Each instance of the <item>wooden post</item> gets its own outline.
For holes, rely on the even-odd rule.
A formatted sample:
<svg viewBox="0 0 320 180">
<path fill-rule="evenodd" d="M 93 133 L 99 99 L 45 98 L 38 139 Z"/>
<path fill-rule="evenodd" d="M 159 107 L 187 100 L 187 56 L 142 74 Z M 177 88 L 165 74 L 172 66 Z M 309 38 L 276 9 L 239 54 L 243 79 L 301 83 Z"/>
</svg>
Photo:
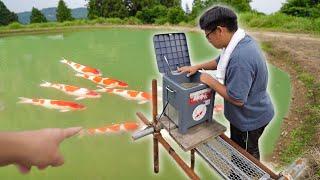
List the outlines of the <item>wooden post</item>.
<svg viewBox="0 0 320 180">
<path fill-rule="evenodd" d="M 152 80 L 152 106 L 153 122 L 156 127 L 157 122 L 158 124 L 157 117 L 158 112 L 157 107 L 157 82 L 154 78 L 154 80 Z"/>
<path fill-rule="evenodd" d="M 194 170 L 195 164 L 195 151 L 193 148 L 191 151 L 191 169 Z"/>
<path fill-rule="evenodd" d="M 159 134 L 156 135 L 156 137 L 158 140 L 168 152 L 171 156 L 178 164 L 184 171 L 189 177 L 190 179 L 194 180 L 198 180 L 200 179 L 194 171 L 179 157 L 175 151 L 166 141 L 162 136 L 160 132 Z"/>
<path fill-rule="evenodd" d="M 152 108 L 153 122 L 153 126 L 156 127 L 158 122 L 157 119 L 157 86 L 157 82 L 154 78 L 154 80 L 152 80 Z M 153 135 L 153 142 L 154 160 L 154 172 L 157 173 L 159 172 L 159 151 L 157 135 L 160 133 L 158 132 L 160 131 L 156 130 Z"/>
<path fill-rule="evenodd" d="M 152 121 L 151 123 L 141 112 L 137 112 L 136 114 L 143 123 L 148 126 L 152 125 Z"/>
</svg>

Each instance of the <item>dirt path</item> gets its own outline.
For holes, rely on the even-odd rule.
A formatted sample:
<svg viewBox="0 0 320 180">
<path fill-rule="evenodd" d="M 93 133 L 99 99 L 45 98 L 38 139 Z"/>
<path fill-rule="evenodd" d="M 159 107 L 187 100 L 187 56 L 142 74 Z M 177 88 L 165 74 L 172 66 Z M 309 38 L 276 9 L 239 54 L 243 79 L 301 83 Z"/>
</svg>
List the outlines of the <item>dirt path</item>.
<svg viewBox="0 0 320 180">
<path fill-rule="evenodd" d="M 303 83 L 298 78 L 297 72 L 290 63 L 297 64 L 315 77 L 316 81 L 320 82 L 320 37 L 314 37 L 309 35 L 281 33 L 277 32 L 248 32 L 259 41 L 262 42 L 271 44 L 271 50 L 266 54 L 268 62 L 289 73 L 291 79 L 292 89 L 292 97 L 288 115 L 285 117 L 282 126 L 281 135 L 279 139 L 274 152 L 269 162 L 274 163 L 276 166 L 282 163 L 279 161 L 282 150 L 285 149 L 290 142 L 290 132 L 305 122 L 303 121 L 307 114 L 301 111 L 310 100 L 307 97 L 308 92 Z M 320 127 L 318 127 L 315 137 L 315 147 L 320 146 Z"/>
<path fill-rule="evenodd" d="M 260 32 L 254 31 L 256 32 L 249 32 L 252 36 L 256 37 L 259 41 L 266 42 L 271 42 L 276 47 L 278 51 L 284 51 L 289 53 L 290 57 L 292 57 L 292 61 L 300 64 L 303 68 L 307 69 L 311 73 L 319 80 L 320 78 L 320 37 L 315 37 L 310 35 L 304 34 L 294 34 L 275 32 Z"/>
</svg>

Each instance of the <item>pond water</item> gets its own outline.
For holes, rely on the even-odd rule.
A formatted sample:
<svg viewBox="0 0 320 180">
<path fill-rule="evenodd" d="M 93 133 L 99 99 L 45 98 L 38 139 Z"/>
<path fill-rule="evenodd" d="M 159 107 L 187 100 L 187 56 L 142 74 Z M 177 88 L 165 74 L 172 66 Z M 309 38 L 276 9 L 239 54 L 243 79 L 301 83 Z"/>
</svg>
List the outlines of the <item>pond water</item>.
<svg viewBox="0 0 320 180">
<path fill-rule="evenodd" d="M 63 57 L 79 63 L 95 67 L 101 70 L 104 76 L 121 80 L 129 83 L 129 89 L 145 91 L 150 91 L 151 80 L 155 78 L 161 79 L 156 67 L 152 41 L 152 36 L 157 33 L 164 33 L 170 31 L 127 29 L 106 29 L 102 30 L 83 30 L 74 32 L 34 35 L 13 36 L 0 39 L 0 86 L 0 131 L 28 130 L 52 127 L 61 127 L 82 126 L 86 128 L 97 127 L 113 123 L 119 123 L 127 121 L 138 121 L 134 112 L 141 111 L 149 115 L 150 107 L 148 103 L 140 105 L 132 101 L 127 101 L 120 97 L 113 95 L 105 94 L 99 99 L 88 99 L 77 101 L 88 108 L 83 111 L 62 113 L 57 111 L 31 105 L 17 104 L 19 97 L 57 99 L 74 101 L 74 97 L 65 94 L 54 89 L 39 87 L 43 80 L 51 82 L 61 83 L 96 89 L 95 85 L 90 81 L 76 77 L 73 70 L 59 62 Z M 0 168 L 0 179 L 7 179 L 141 179 L 185 179 L 186 177 L 177 165 L 160 146 L 160 174 L 154 175 L 152 169 L 152 138 L 148 137 L 136 142 L 132 141 L 128 133 L 114 135 L 86 137 L 80 138 L 76 137 L 66 141 L 61 146 L 61 150 L 67 160 L 64 166 L 57 168 L 49 168 L 44 171 L 39 171 L 34 168 L 28 176 L 20 175 L 14 166 Z M 268 128 L 261 141 L 262 153 L 265 157 L 270 154 L 279 135 L 283 116 L 287 113 L 290 99 L 290 80 L 287 74 L 270 65 L 269 67 L 270 75 L 269 89 L 276 107 L 276 117 Z M 197 63 L 214 58 L 218 53 L 206 41 L 202 34 L 192 32 L 186 32 L 187 34 L 192 63 Z M 210 170 L 203 160 L 196 158 L 196 171 L 202 179 L 216 179 L 215 173 Z M 175 149 L 189 162 L 189 153 L 182 152 L 175 144 Z M 215 117 L 226 126 L 228 122 L 219 114 Z M 173 140 L 168 140 L 173 144 Z"/>
</svg>

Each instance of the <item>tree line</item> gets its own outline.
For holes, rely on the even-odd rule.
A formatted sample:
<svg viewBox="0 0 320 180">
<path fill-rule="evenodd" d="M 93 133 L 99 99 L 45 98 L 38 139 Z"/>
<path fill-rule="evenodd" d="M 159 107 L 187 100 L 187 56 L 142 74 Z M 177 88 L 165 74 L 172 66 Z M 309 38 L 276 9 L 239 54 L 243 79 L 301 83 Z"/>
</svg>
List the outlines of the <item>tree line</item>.
<svg viewBox="0 0 320 180">
<path fill-rule="evenodd" d="M 188 4 L 181 5 L 181 0 L 89 0 L 87 5 L 88 11 L 88 19 L 95 19 L 100 17 L 107 18 L 121 18 L 134 17 L 139 19 L 144 23 L 148 24 L 157 23 L 168 22 L 172 24 L 176 24 L 182 22 L 188 22 L 192 21 L 205 9 L 213 5 L 218 3 L 234 7 L 236 11 L 240 12 L 247 11 L 251 11 L 250 4 L 251 0 L 194 0 L 192 7 L 192 11 Z M 181 7 L 184 6 L 185 10 Z"/>
<path fill-rule="evenodd" d="M 193 0 L 192 9 L 187 4 L 181 5 L 181 0 L 87 0 L 87 6 L 88 12 L 87 19 L 108 18 L 118 18 L 122 19 L 127 18 L 135 18 L 146 24 L 153 24 L 151 23 L 163 24 L 167 22 L 173 24 L 177 24 L 181 22 L 192 22 L 207 8 L 215 4 L 220 4 L 232 7 L 236 12 L 256 12 L 250 8 L 250 4 L 251 0 Z M 295 16 L 314 18 L 320 17 L 320 0 L 288 0 L 281 8 L 280 12 L 288 15 Z M 15 13 L 8 10 L 2 1 L 0 0 L 0 25 L 7 25 L 13 22 L 18 22 L 18 17 Z M 63 0 L 59 0 L 58 6 L 56 11 L 57 13 L 57 21 L 59 22 L 75 20 L 71 15 L 71 11 Z M 40 23 L 47 22 L 46 18 L 39 9 L 33 7 L 31 12 L 30 21 L 32 23 Z M 184 6 L 184 11 L 182 7 L 182 6 Z"/>
<path fill-rule="evenodd" d="M 118 18 L 123 19 L 132 17 L 138 19 L 143 23 L 148 24 L 156 23 L 163 24 L 167 22 L 173 24 L 177 24 L 181 22 L 189 22 L 195 19 L 201 11 L 215 3 L 221 3 L 233 6 L 236 10 L 243 11 L 251 10 L 250 5 L 249 6 L 250 0 L 196 0 L 193 3 L 192 10 L 187 4 L 183 5 L 186 9 L 184 11 L 181 4 L 181 0 L 87 0 L 87 6 L 88 12 L 87 19 L 108 18 Z M 17 22 L 18 18 L 16 14 L 12 12 L 10 12 L 0 0 L 0 25 L 7 25 L 12 22 Z M 71 10 L 66 5 L 64 1 L 60 0 L 57 9 L 57 22 L 72 21 Z M 38 8 L 33 7 L 31 12 L 30 23 L 42 23 L 47 22 L 47 20 L 43 13 Z M 3 12 L 6 15 L 2 15 Z"/>
<path fill-rule="evenodd" d="M 13 22 L 18 22 L 18 17 L 15 13 L 10 11 L 1 0 L 0 1 L 0 26 L 3 25 L 7 25 Z M 71 14 L 71 9 L 68 8 L 66 4 L 63 0 L 59 0 L 56 12 L 56 17 L 58 22 L 70 21 L 74 20 L 74 19 Z M 43 13 L 38 9 L 34 7 L 31 9 L 30 23 L 43 23 L 48 21 Z"/>
</svg>

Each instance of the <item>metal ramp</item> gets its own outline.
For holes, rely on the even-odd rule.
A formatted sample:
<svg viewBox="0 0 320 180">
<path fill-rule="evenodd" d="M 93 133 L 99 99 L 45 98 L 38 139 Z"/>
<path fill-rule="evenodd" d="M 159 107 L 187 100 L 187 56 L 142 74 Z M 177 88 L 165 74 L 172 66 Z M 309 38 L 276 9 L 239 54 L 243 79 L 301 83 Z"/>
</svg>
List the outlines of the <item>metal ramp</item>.
<svg viewBox="0 0 320 180">
<path fill-rule="evenodd" d="M 247 158 L 229 144 L 223 140 L 220 136 L 216 137 L 217 138 L 212 138 L 205 143 L 200 145 L 195 148 L 196 152 L 217 172 L 225 179 L 238 180 L 250 180 L 248 179 L 257 180 L 262 180 L 271 179 L 269 174 L 263 170 L 253 163 Z"/>
</svg>

